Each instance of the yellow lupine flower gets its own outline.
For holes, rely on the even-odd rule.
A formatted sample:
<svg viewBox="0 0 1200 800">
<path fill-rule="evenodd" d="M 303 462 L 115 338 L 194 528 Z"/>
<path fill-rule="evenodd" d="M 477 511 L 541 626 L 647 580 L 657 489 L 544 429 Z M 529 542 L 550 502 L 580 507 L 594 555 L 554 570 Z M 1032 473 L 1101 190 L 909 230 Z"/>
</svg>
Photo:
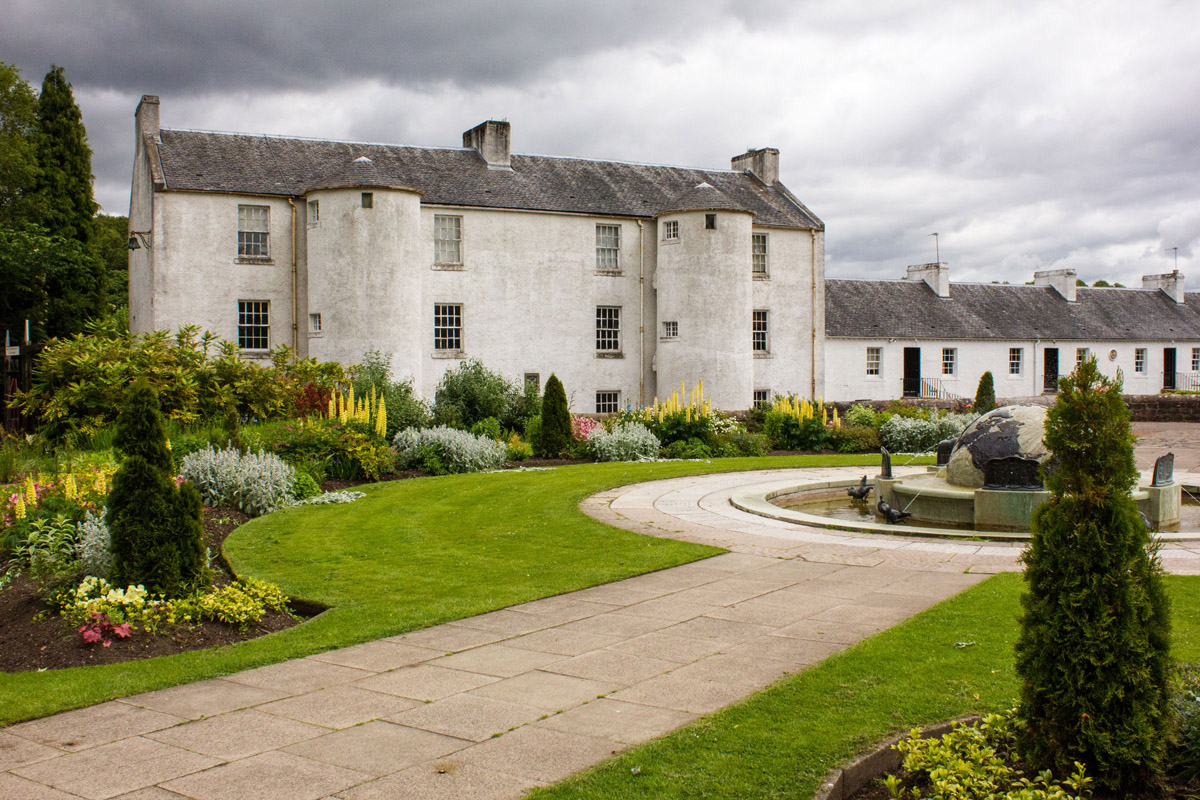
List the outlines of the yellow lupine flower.
<svg viewBox="0 0 1200 800">
<path fill-rule="evenodd" d="M 24 483 L 25 493 L 25 502 L 31 507 L 35 507 L 37 504 L 37 498 L 36 491 L 33 479 L 31 476 L 27 476 Z"/>
<path fill-rule="evenodd" d="M 75 500 L 78 496 L 78 492 L 75 478 L 73 473 L 68 473 L 64 482 L 64 495 L 69 500 Z"/>
<path fill-rule="evenodd" d="M 332 420 L 336 416 L 335 407 L 334 393 L 331 393 L 328 405 L 328 409 L 327 418 Z"/>
<path fill-rule="evenodd" d="M 18 520 L 23 520 L 26 516 L 26 508 L 21 493 L 17 492 L 16 502 L 14 506 L 14 517 Z"/>
</svg>

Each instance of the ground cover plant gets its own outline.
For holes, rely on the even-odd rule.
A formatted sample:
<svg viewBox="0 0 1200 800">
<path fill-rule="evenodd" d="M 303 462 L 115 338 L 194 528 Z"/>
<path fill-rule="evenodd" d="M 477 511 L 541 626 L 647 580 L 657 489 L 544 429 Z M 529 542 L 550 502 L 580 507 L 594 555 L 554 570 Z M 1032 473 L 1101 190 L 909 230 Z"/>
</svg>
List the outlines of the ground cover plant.
<svg viewBox="0 0 1200 800">
<path fill-rule="evenodd" d="M 637 535 L 598 523 L 578 510 L 580 500 L 605 488 L 646 480 L 733 470 L 878 464 L 878 456 L 794 456 L 695 462 L 616 463 L 560 467 L 551 471 L 480 473 L 400 481 L 361 487 L 366 497 L 351 504 L 288 508 L 248 522 L 228 538 L 223 551 L 237 575 L 275 583 L 289 597 L 329 608 L 320 616 L 280 633 L 226 647 L 116 665 L 0 675 L 0 725 L 143 691 L 178 684 L 395 634 L 699 559 L 721 551 L 715 548 Z"/>
</svg>

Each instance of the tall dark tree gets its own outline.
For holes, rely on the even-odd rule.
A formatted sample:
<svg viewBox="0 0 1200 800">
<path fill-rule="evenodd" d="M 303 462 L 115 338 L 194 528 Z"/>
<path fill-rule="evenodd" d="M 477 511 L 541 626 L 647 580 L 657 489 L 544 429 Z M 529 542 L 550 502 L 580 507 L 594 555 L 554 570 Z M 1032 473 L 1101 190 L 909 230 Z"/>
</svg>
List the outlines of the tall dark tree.
<svg viewBox="0 0 1200 800">
<path fill-rule="evenodd" d="M 107 305 L 114 310 L 128 305 L 128 218 L 124 216 L 99 214 L 94 218 L 92 232 L 88 245 L 89 252 L 104 268 Z"/>
<path fill-rule="evenodd" d="M 996 403 L 993 374 L 987 370 L 981 377 L 977 387 L 977 392 L 974 400 L 973 411 L 976 414 L 984 414 L 996 409 Z"/>
<path fill-rule="evenodd" d="M 63 67 L 53 66 L 44 79 L 37 106 L 37 155 L 38 173 L 34 187 L 35 221 L 52 233 L 87 244 L 97 207 L 93 197 L 92 152 L 88 144 L 80 110 L 75 102 L 71 86 L 66 80 Z"/>
<path fill-rule="evenodd" d="M 534 444 L 539 455 L 548 458 L 556 458 L 562 456 L 567 450 L 572 440 L 570 416 L 564 387 L 556 375 L 551 374 L 546 383 L 542 404 L 540 435 Z"/>
<path fill-rule="evenodd" d="M 15 227 L 0 227 L 0 320 L 0 339 L 7 329 L 15 339 L 22 335 L 25 321 L 29 319 L 31 338 L 35 343 L 54 336 L 62 337 L 81 332 L 85 321 L 101 314 L 105 306 L 105 277 L 103 265 L 87 253 L 78 241 L 48 234 L 42 229 L 29 223 Z"/>
<path fill-rule="evenodd" d="M 1033 514 L 1030 546 L 1023 557 L 1028 591 L 1021 600 L 1024 608 L 1015 666 L 1021 681 L 1021 715 L 1026 725 L 1021 754 L 1037 769 L 1052 768 L 1061 776 L 1071 774 L 1075 760 L 1083 763 L 1102 788 L 1124 795 L 1153 781 L 1161 763 L 1169 727 L 1169 612 L 1160 569 L 1149 532 L 1130 493 L 1137 480 L 1127 408 L 1121 397 L 1121 381 L 1102 376 L 1091 358 L 1059 382 L 1060 393 L 1046 420 L 1045 441 L 1054 463 L 1045 480 L 1052 497 Z"/>
<path fill-rule="evenodd" d="M 37 127 L 36 111 L 37 99 L 32 89 L 14 66 L 0 62 L 0 226 L 6 226 L 29 220 L 29 193 L 33 188 L 37 173 L 36 131 Z"/>
</svg>

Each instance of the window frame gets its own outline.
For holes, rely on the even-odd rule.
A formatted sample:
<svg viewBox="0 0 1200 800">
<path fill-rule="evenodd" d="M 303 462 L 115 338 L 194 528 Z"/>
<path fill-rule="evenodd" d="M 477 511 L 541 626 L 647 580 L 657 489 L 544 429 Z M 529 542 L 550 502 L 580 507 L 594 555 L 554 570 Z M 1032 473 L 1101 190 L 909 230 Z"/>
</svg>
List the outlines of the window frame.
<svg viewBox="0 0 1200 800">
<path fill-rule="evenodd" d="M 752 233 L 752 275 L 756 278 L 763 279 L 769 277 L 769 242 L 767 233 Z M 759 246 L 761 240 L 761 249 Z"/>
<path fill-rule="evenodd" d="M 868 378 L 882 378 L 883 354 L 883 346 L 867 346 L 865 356 L 865 373 Z M 872 364 L 874 361 L 874 368 L 872 371 Z"/>
<path fill-rule="evenodd" d="M 771 404 L 771 389 L 754 389 L 752 396 L 752 408 L 769 408 Z"/>
<path fill-rule="evenodd" d="M 271 350 L 270 319 L 270 300 L 264 299 L 238 299 L 237 340 L 239 349 L 251 353 L 262 353 Z M 262 346 L 256 346 L 248 342 L 257 341 L 261 335 Z"/>
<path fill-rule="evenodd" d="M 463 220 L 463 215 L 435 214 L 433 223 L 434 255 L 434 265 L 440 267 L 460 267 L 464 265 L 463 254 L 463 242 L 462 238 Z M 438 225 L 453 221 L 453 238 L 441 236 L 445 228 Z M 443 250 L 446 258 L 453 258 L 457 260 L 443 260 Z"/>
<path fill-rule="evenodd" d="M 770 355 L 770 326 L 769 309 L 753 309 L 752 314 L 752 351 L 756 357 Z"/>
<path fill-rule="evenodd" d="M 597 272 L 612 273 L 620 272 L 621 224 L 596 223 L 596 268 Z"/>
<path fill-rule="evenodd" d="M 595 393 L 595 402 L 594 406 L 596 414 L 614 414 L 620 411 L 620 390 L 597 390 Z"/>
<path fill-rule="evenodd" d="M 679 334 L 679 325 L 677 320 L 672 320 L 668 321 L 662 321 L 663 329 L 661 338 L 665 340 L 670 340 L 677 339 Z"/>
<path fill-rule="evenodd" d="M 366 209 L 374 209 L 373 200 L 373 192 L 364 192 L 361 192 L 360 203 L 361 201 L 361 208 Z"/>
<path fill-rule="evenodd" d="M 1082 348 L 1076 348 L 1076 358 L 1075 367 L 1077 368 L 1090 357 L 1090 348 L 1084 347 Z"/>
<path fill-rule="evenodd" d="M 240 261 L 252 263 L 269 262 L 271 258 L 270 205 L 244 204 L 239 203 L 237 207 L 238 213 L 237 236 L 237 256 Z M 255 227 L 261 222 L 257 218 L 258 211 L 262 211 L 261 228 Z M 251 219 L 252 211 L 255 219 Z"/>
<path fill-rule="evenodd" d="M 321 312 L 309 312 L 309 335 L 319 336 L 323 334 L 323 324 Z"/>
<path fill-rule="evenodd" d="M 957 368 L 958 364 L 957 353 L 957 348 L 942 347 L 941 375 L 953 377 L 957 375 Z"/>
<path fill-rule="evenodd" d="M 307 203 L 307 218 L 306 223 L 308 228 L 318 227 L 320 218 L 319 213 L 319 200 L 309 200 Z"/>
<path fill-rule="evenodd" d="M 1009 358 L 1008 362 L 1009 366 L 1008 374 L 1011 376 L 1019 376 L 1023 374 L 1024 362 L 1024 351 L 1023 347 L 1009 347 Z"/>
<path fill-rule="evenodd" d="M 614 356 L 622 354 L 621 317 L 622 306 L 597 305 L 595 315 L 595 351 L 598 356 Z"/>
<path fill-rule="evenodd" d="M 665 242 L 677 242 L 680 240 L 679 227 L 679 220 L 668 220 L 663 222 L 663 235 L 662 240 Z"/>
<path fill-rule="evenodd" d="M 717 230 L 717 213 L 705 213 L 705 230 Z"/>
<path fill-rule="evenodd" d="M 1148 370 L 1148 348 L 1135 348 L 1134 355 L 1134 370 L 1135 374 L 1147 374 Z"/>
<path fill-rule="evenodd" d="M 438 302 L 434 304 L 433 321 L 433 349 L 436 354 L 449 355 L 461 354 L 464 350 L 463 345 L 463 303 Z"/>
<path fill-rule="evenodd" d="M 540 373 L 532 372 L 534 373 L 524 373 L 523 380 L 523 385 L 527 393 L 530 389 L 531 384 L 534 395 L 541 395 L 541 388 Z"/>
<path fill-rule="evenodd" d="M 1191 347 L 1192 357 L 1192 372 L 1200 372 L 1200 347 Z"/>
</svg>

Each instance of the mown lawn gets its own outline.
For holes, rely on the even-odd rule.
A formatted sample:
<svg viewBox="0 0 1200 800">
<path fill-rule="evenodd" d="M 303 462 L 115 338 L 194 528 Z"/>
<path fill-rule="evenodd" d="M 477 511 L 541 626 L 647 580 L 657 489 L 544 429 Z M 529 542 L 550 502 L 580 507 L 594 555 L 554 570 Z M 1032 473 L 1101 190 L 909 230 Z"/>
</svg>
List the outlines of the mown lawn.
<svg viewBox="0 0 1200 800">
<path fill-rule="evenodd" d="M 1011 706 L 1018 692 L 1012 653 L 1018 630 L 1019 596 L 1024 584 L 1019 574 L 1008 573 L 993 578 L 752 697 L 673 734 L 633 750 L 559 784 L 530 794 L 531 800 L 618 800 L 690 798 L 745 800 L 811 797 L 824 776 L 832 769 L 892 733 L 971 713 L 1001 710 Z M 1174 656 L 1183 661 L 1200 661 L 1200 577 L 1168 577 L 1173 606 Z"/>
<path fill-rule="evenodd" d="M 724 471 L 879 463 L 877 456 L 795 456 L 686 462 L 579 465 L 547 471 L 511 472 L 414 479 L 364 487 L 368 496 L 352 504 L 289 509 L 255 520 L 239 529 L 226 541 L 225 552 L 236 572 L 278 583 L 289 596 L 327 606 L 329 610 L 309 622 L 270 636 L 230 646 L 123 664 L 0 675 L 0 726 L 145 691 L 221 675 L 457 619 L 708 557 L 722 551 L 715 548 L 634 534 L 598 523 L 577 510 L 579 501 L 597 491 L 638 481 Z"/>
</svg>

